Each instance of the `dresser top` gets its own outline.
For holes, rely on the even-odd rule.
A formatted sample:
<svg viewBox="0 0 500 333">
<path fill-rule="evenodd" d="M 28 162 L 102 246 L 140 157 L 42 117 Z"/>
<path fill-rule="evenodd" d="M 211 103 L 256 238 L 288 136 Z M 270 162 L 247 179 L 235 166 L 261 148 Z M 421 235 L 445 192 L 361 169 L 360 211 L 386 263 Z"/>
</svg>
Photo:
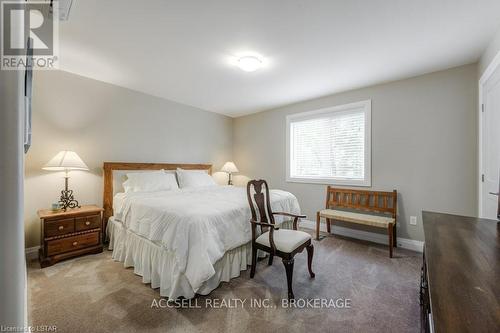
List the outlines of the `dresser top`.
<svg viewBox="0 0 500 333">
<path fill-rule="evenodd" d="M 435 332 L 500 332 L 500 224 L 492 220 L 423 211 L 422 213 L 425 238 L 425 251 L 431 308 Z"/>
<path fill-rule="evenodd" d="M 95 205 L 86 205 L 79 208 L 68 209 L 65 211 L 61 210 L 55 211 L 48 209 L 43 209 L 38 211 L 38 216 L 42 219 L 46 219 L 58 217 L 69 217 L 83 215 L 87 215 L 93 213 L 97 214 L 103 211 L 103 209 Z"/>
</svg>

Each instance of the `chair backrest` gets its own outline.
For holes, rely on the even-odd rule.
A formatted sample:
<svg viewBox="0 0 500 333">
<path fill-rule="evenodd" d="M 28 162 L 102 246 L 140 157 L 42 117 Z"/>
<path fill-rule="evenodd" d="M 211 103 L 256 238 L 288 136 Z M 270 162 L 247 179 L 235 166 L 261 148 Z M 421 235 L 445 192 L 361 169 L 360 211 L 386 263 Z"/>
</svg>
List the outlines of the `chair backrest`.
<svg viewBox="0 0 500 333">
<path fill-rule="evenodd" d="M 391 214 L 393 218 L 396 218 L 397 212 L 397 191 L 393 190 L 392 192 L 374 191 L 335 188 L 328 185 L 326 200 L 326 208 L 329 209 L 342 208 L 367 211 L 371 212 Z"/>
<path fill-rule="evenodd" d="M 252 220 L 259 222 L 269 223 L 274 224 L 274 219 L 271 208 L 269 190 L 267 182 L 264 180 L 252 180 L 247 183 L 247 196 L 252 216 Z"/>
</svg>

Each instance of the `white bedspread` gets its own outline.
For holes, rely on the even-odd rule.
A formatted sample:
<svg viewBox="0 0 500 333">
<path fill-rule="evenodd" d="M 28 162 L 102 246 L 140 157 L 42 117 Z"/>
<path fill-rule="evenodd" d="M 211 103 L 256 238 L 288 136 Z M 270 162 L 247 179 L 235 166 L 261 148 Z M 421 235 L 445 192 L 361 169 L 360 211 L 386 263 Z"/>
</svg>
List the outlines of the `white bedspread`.
<svg viewBox="0 0 500 333">
<path fill-rule="evenodd" d="M 146 193 L 133 193 L 119 194 L 119 200 L 115 201 L 114 208 L 115 217 L 120 217 L 125 227 L 134 232 L 150 240 L 161 244 L 165 249 L 174 253 L 178 267 L 179 272 L 185 274 L 195 293 L 199 287 L 215 273 L 214 264 L 223 256 L 225 252 L 245 244 L 251 240 L 251 230 L 249 221 L 251 216 L 245 188 L 226 186 L 211 186 L 206 188 L 188 189 L 173 191 Z M 279 190 L 271 190 L 271 205 L 274 212 L 281 211 L 299 214 L 300 208 L 296 197 L 291 193 Z M 277 218 L 276 224 L 283 221 Z"/>
</svg>

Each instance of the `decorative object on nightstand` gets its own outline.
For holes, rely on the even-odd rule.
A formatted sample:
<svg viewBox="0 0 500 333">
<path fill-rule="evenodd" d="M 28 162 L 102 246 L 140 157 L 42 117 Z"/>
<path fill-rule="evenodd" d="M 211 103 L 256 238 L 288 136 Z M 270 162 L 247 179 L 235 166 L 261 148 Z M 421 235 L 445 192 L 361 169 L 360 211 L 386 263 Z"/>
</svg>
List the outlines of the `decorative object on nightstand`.
<svg viewBox="0 0 500 333">
<path fill-rule="evenodd" d="M 65 171 L 65 189 L 61 191 L 61 196 L 59 202 L 61 208 L 65 211 L 69 208 L 80 208 L 78 201 L 74 198 L 73 191 L 68 189 L 69 173 L 70 170 L 89 170 L 87 166 L 75 152 L 71 151 L 61 151 L 46 164 L 42 169 L 50 171 Z"/>
<path fill-rule="evenodd" d="M 232 173 L 235 173 L 239 172 L 239 171 L 233 162 L 230 161 L 225 163 L 221 170 L 223 172 L 228 173 L 228 185 L 233 185 L 232 178 Z"/>
<path fill-rule="evenodd" d="M 52 265 L 62 260 L 90 253 L 99 253 L 103 251 L 102 238 L 102 213 L 103 209 L 94 205 L 88 205 L 63 211 L 55 212 L 50 209 L 39 210 L 38 215 L 41 221 L 41 247 L 39 251 L 39 260 L 42 268 Z"/>
</svg>

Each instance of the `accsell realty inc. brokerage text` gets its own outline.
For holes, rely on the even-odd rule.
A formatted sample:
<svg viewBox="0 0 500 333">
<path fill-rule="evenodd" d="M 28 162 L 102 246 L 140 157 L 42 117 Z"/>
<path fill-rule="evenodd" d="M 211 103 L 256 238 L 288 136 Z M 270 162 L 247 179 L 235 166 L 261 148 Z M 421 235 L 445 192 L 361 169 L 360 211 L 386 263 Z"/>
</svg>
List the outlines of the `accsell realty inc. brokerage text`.
<svg viewBox="0 0 500 333">
<path fill-rule="evenodd" d="M 227 299 L 211 298 L 201 299 L 197 298 L 191 299 L 185 299 L 169 300 L 165 298 L 158 299 L 152 299 L 151 308 L 187 308 L 196 309 L 205 308 L 224 309 L 243 308 L 247 307 L 254 308 L 321 308 L 344 309 L 352 308 L 352 300 L 348 298 L 339 298 L 335 299 L 331 298 L 297 299 L 282 299 L 280 303 L 276 304 L 272 299 L 266 298 L 255 298 L 245 299 L 233 298 Z"/>
</svg>

